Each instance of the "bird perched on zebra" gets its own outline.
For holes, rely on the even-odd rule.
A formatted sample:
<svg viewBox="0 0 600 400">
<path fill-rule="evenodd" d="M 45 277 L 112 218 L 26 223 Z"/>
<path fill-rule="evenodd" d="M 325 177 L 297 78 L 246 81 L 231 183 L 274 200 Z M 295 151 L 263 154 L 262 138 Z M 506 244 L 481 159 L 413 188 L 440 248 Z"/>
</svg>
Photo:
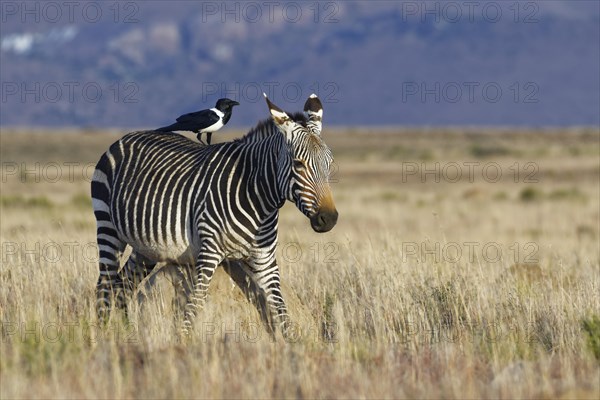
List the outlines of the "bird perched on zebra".
<svg viewBox="0 0 600 400">
<path fill-rule="evenodd" d="M 233 107 L 240 104 L 238 102 L 227 98 L 222 98 L 217 101 L 215 108 L 203 110 L 182 115 L 176 119 L 177 122 L 170 125 L 155 130 L 163 132 L 182 131 L 191 131 L 197 134 L 198 139 L 202 144 L 202 133 L 207 133 L 207 144 L 211 145 L 211 139 L 212 133 L 217 131 L 227 124 L 231 117 Z"/>
<path fill-rule="evenodd" d="M 285 337 L 289 333 L 290 324 L 280 286 L 280 275 L 276 257 L 279 210 L 287 200 L 291 202 L 307 217 L 313 230 L 320 233 L 330 231 L 336 224 L 338 217 L 330 185 L 330 176 L 333 159 L 332 152 L 321 137 L 322 104 L 314 94 L 306 102 L 303 114 L 288 114 L 266 99 L 271 118 L 264 120 L 242 138 L 211 146 L 198 146 L 184 136 L 151 131 L 132 132 L 114 143 L 102 156 L 96 166 L 91 185 L 92 202 L 97 224 L 97 240 L 99 251 L 99 276 L 97 284 L 97 309 L 100 319 L 106 319 L 115 299 L 118 306 L 126 309 L 126 301 L 157 264 L 163 262 L 193 271 L 192 285 L 185 309 L 183 332 L 188 334 L 196 314 L 205 304 L 209 286 L 217 266 L 232 263 L 247 274 L 266 301 L 266 324 L 274 335 L 279 325 Z M 128 245 L 133 249 L 124 266 L 120 267 L 120 256 Z"/>
</svg>

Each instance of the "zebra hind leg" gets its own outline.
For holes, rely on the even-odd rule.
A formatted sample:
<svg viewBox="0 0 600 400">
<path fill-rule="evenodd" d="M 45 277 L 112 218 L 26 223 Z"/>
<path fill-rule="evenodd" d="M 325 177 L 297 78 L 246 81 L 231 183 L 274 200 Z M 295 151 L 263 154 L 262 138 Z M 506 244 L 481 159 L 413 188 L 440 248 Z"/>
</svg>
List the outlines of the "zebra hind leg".
<svg viewBox="0 0 600 400">
<path fill-rule="evenodd" d="M 111 311 L 113 299 L 118 299 L 122 297 L 123 293 L 123 282 L 118 272 L 120 266 L 119 262 L 121 255 L 127 245 L 118 238 L 116 231 L 110 221 L 97 219 L 97 242 L 99 250 L 99 277 L 97 283 L 97 291 L 96 308 L 99 321 L 107 322 Z"/>
</svg>

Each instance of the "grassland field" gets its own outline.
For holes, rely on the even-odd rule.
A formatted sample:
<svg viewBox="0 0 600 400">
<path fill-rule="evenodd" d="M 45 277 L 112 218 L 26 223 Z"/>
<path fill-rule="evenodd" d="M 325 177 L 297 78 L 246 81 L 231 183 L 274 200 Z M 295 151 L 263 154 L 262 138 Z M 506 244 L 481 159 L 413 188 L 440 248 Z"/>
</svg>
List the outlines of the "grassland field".
<svg viewBox="0 0 600 400">
<path fill-rule="evenodd" d="M 316 234 L 307 220 L 291 203 L 281 209 L 278 256 L 284 293 L 296 334 L 289 342 L 267 335 L 256 308 L 221 270 L 212 282 L 207 305 L 197 319 L 194 332 L 187 342 L 181 342 L 172 304 L 173 286 L 161 275 L 143 303 L 132 299 L 128 319 L 116 312 L 107 328 L 99 325 L 95 315 L 95 286 L 98 274 L 94 221 L 89 194 L 90 178 L 97 159 L 126 130 L 94 131 L 3 130 L 0 137 L 1 175 L 0 212 L 0 398 L 493 398 L 600 398 L 600 131 L 581 128 L 546 130 L 485 129 L 330 129 L 323 133 L 335 156 L 332 186 L 340 221 L 331 232 Z M 213 141 L 225 141 L 243 134 L 236 131 L 215 135 Z"/>
</svg>

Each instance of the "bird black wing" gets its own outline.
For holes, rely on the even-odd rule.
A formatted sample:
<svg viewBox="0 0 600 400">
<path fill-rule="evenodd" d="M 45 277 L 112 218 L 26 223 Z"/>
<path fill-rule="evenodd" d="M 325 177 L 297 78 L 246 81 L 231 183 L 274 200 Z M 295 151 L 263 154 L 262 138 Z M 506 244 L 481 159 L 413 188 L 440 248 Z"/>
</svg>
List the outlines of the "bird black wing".
<svg viewBox="0 0 600 400">
<path fill-rule="evenodd" d="M 182 115 L 176 119 L 177 122 L 168 126 L 156 129 L 159 131 L 167 132 L 180 130 L 198 132 L 213 125 L 218 122 L 220 118 L 214 111 L 207 109 Z"/>
<path fill-rule="evenodd" d="M 219 121 L 219 117 L 214 111 L 210 110 L 205 110 L 189 113 L 182 115 L 176 119 L 177 122 L 184 123 L 193 123 L 197 125 L 201 128 L 205 128 L 214 124 Z"/>
</svg>

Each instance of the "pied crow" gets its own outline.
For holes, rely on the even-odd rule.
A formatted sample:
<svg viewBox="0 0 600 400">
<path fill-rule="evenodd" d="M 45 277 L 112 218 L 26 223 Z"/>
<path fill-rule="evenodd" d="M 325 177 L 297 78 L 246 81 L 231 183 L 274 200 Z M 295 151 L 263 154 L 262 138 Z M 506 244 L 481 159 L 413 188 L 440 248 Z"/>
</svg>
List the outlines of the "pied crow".
<svg viewBox="0 0 600 400">
<path fill-rule="evenodd" d="M 212 133 L 220 129 L 228 122 L 231 117 L 233 107 L 240 104 L 238 102 L 227 98 L 222 98 L 217 101 L 215 108 L 203 110 L 182 115 L 176 119 L 177 122 L 168 126 L 158 128 L 157 131 L 167 132 L 176 131 L 191 131 L 196 133 L 199 141 L 203 143 L 201 137 L 203 133 L 207 132 L 207 144 L 211 144 L 211 139 Z"/>
</svg>

